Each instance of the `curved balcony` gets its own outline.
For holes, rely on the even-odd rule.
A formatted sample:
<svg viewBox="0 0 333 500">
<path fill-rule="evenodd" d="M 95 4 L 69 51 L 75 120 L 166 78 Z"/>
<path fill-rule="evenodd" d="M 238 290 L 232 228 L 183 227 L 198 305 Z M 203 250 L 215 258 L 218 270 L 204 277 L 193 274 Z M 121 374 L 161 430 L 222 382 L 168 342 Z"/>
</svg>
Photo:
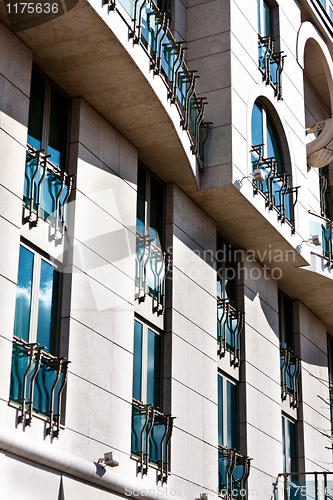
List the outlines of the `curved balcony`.
<svg viewBox="0 0 333 500">
<path fill-rule="evenodd" d="M 314 137 L 306 146 L 307 152 L 308 166 L 315 168 L 322 168 L 332 161 L 333 157 L 333 121 L 331 118 L 326 120 L 309 124 L 306 127 L 306 135 Z"/>
<path fill-rule="evenodd" d="M 99 0 L 83 0 L 65 13 L 51 16 L 49 21 L 41 20 L 32 25 L 29 19 L 13 28 L 17 34 L 33 51 L 36 64 L 44 71 L 66 92 L 72 97 L 81 96 L 138 149 L 139 158 L 165 182 L 176 182 L 185 192 L 197 191 L 197 175 L 200 165 L 200 130 L 206 101 L 196 95 L 195 84 L 198 77 L 195 71 L 190 71 L 185 64 L 185 48 L 181 42 L 176 42 L 170 30 L 168 13 L 160 10 L 152 0 L 110 0 L 103 5 Z M 5 10 L 0 8 L 0 19 L 10 28 L 10 20 Z"/>
</svg>

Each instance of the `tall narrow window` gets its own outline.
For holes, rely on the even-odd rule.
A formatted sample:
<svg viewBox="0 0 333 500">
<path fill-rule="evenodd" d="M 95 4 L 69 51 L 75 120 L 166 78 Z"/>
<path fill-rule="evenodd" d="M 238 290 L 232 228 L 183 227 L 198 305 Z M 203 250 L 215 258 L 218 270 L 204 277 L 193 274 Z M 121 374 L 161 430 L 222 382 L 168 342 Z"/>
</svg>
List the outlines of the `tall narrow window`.
<svg viewBox="0 0 333 500">
<path fill-rule="evenodd" d="M 162 344 L 160 334 L 139 320 L 135 320 L 134 325 L 133 375 L 133 395 L 131 451 L 133 456 L 139 459 L 139 470 L 145 475 L 148 471 L 148 463 L 158 464 L 161 481 L 166 481 L 169 473 L 169 448 L 172 430 L 172 417 L 163 414 L 161 410 L 162 356 Z"/>
<path fill-rule="evenodd" d="M 219 491 L 222 496 L 236 497 L 235 491 L 240 498 L 246 486 L 247 479 L 249 474 L 250 461 L 247 457 L 243 457 L 237 450 L 239 446 L 238 431 L 238 425 L 237 388 L 236 384 L 223 375 L 218 374 L 218 475 Z"/>
<path fill-rule="evenodd" d="M 217 238 L 217 251 L 216 255 L 217 271 L 217 329 L 218 355 L 223 358 L 228 350 L 231 355 L 231 362 L 235 367 L 239 366 L 240 360 L 240 335 L 242 330 L 244 313 L 237 308 L 237 270 L 236 253 L 235 249 L 218 235 Z"/>
<path fill-rule="evenodd" d="M 297 472 L 297 458 L 296 435 L 296 424 L 286 417 L 282 415 L 282 442 L 283 464 L 283 472 L 288 473 Z M 292 480 L 296 479 L 296 477 L 290 476 L 288 477 Z"/>
<path fill-rule="evenodd" d="M 300 364 L 300 359 L 294 354 L 293 335 L 293 309 L 292 302 L 283 292 L 279 290 L 278 295 L 279 323 L 280 351 L 281 383 L 281 394 L 282 400 L 286 400 L 288 395 L 290 400 L 290 405 L 295 408 L 298 406 L 299 398 L 299 386 Z"/>
<path fill-rule="evenodd" d="M 52 266 L 48 260 L 36 252 L 21 245 L 20 251 L 15 313 L 10 400 L 21 405 L 21 422 L 30 425 L 31 421 L 32 411 L 48 416 L 50 423 L 50 431 L 54 423 L 57 427 L 55 433 L 59 432 L 61 398 L 66 380 L 68 362 L 58 356 L 59 326 L 58 322 L 59 306 L 59 272 Z"/>
<path fill-rule="evenodd" d="M 270 114 L 263 103 L 256 101 L 253 107 L 251 123 L 252 135 L 252 151 L 251 155 L 253 170 L 262 169 L 265 179 L 262 181 L 255 181 L 255 193 L 260 192 L 266 199 L 266 206 L 271 210 L 276 210 L 280 221 L 283 222 L 288 221 L 294 230 L 294 207 L 297 197 L 294 202 L 294 195 L 298 189 L 291 186 L 291 176 L 286 171 L 279 137 Z"/>
<path fill-rule="evenodd" d="M 69 196 L 71 187 L 72 177 L 65 172 L 66 164 L 69 111 L 69 100 L 48 80 L 33 68 L 32 73 L 29 111 L 27 147 L 27 156 L 23 200 L 24 204 L 30 211 L 28 218 L 30 223 L 34 221 L 34 214 L 36 214 L 35 223 L 37 223 L 39 217 L 52 223 L 59 218 L 65 222 L 64 206 Z"/>
<path fill-rule="evenodd" d="M 138 168 L 137 189 L 137 224 L 136 228 L 137 232 L 136 265 L 136 298 L 140 301 L 144 301 L 148 293 L 153 299 L 153 312 L 160 314 L 164 313 L 165 303 L 165 280 L 168 269 L 168 259 L 163 251 L 164 229 L 164 186 L 139 164 Z"/>
<path fill-rule="evenodd" d="M 263 37 L 272 35 L 272 8 L 266 0 L 257 0 L 258 20 L 258 33 Z"/>
</svg>

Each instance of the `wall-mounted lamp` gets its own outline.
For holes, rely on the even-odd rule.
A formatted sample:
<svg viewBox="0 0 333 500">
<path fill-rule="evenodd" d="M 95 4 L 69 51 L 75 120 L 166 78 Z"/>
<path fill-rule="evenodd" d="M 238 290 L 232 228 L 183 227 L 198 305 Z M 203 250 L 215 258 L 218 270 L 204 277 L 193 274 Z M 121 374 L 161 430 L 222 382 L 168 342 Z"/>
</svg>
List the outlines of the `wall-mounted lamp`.
<svg viewBox="0 0 333 500">
<path fill-rule="evenodd" d="M 302 243 L 305 242 L 310 243 L 316 246 L 321 246 L 321 240 L 319 235 L 313 235 L 307 240 L 303 240 Z"/>
<path fill-rule="evenodd" d="M 265 180 L 265 174 L 263 170 L 264 169 L 255 169 L 252 174 L 248 176 L 244 176 L 242 180 L 246 178 L 252 178 L 252 180 L 257 182 L 261 182 Z"/>
<path fill-rule="evenodd" d="M 99 458 L 98 463 L 100 465 L 104 467 L 107 466 L 114 467 L 119 466 L 119 459 L 117 455 L 112 452 L 106 452 L 108 453 L 104 453 L 104 458 Z"/>
</svg>

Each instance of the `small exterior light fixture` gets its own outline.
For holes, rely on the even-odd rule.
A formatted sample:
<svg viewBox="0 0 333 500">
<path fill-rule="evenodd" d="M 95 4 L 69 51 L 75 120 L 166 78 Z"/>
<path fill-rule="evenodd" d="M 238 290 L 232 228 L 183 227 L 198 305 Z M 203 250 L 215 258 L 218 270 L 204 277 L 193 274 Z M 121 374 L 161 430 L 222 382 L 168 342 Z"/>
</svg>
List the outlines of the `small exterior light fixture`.
<svg viewBox="0 0 333 500">
<path fill-rule="evenodd" d="M 316 246 L 321 246 L 321 240 L 319 235 L 313 235 L 307 240 L 303 240 L 303 242 L 311 243 L 312 244 Z"/>
<path fill-rule="evenodd" d="M 241 181 L 241 182 L 246 178 L 250 178 L 254 181 L 259 182 L 261 182 L 265 180 L 265 174 L 263 170 L 263 169 L 258 168 L 253 171 L 251 175 L 247 176 L 244 176 Z"/>
<path fill-rule="evenodd" d="M 104 458 L 99 458 L 98 463 L 100 465 L 104 467 L 107 466 L 114 467 L 119 466 L 119 459 L 117 455 L 112 452 L 108 452 L 104 454 Z"/>
</svg>

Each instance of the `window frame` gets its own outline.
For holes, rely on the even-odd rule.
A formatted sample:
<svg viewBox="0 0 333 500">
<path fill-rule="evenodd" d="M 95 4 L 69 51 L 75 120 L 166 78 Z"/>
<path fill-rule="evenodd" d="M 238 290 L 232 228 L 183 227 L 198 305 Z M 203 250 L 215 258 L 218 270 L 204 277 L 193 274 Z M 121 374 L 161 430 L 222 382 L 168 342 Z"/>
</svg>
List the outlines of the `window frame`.
<svg viewBox="0 0 333 500">
<path fill-rule="evenodd" d="M 294 352 L 294 311 L 293 302 L 282 290 L 278 288 L 278 308 L 279 330 L 279 341 L 280 347 L 285 347 L 289 348 Z M 290 337 L 288 342 L 288 335 L 285 322 L 285 303 L 286 301 L 290 303 L 291 310 L 290 329 Z"/>
<path fill-rule="evenodd" d="M 297 441 L 297 422 L 284 413 L 283 412 L 281 416 L 282 432 L 282 448 L 283 470 L 284 473 L 294 473 L 298 472 L 297 469 L 298 454 Z M 286 443 L 288 446 L 291 450 L 291 438 L 290 434 L 288 430 L 288 422 L 294 426 L 294 447 L 295 457 L 292 456 L 292 452 L 287 456 L 287 450 Z M 295 462 L 295 470 L 290 470 L 292 467 L 292 460 L 296 461 Z M 296 476 L 289 476 L 293 481 L 292 477 L 296 480 Z M 288 465 L 291 464 L 291 467 Z"/>
<path fill-rule="evenodd" d="M 138 164 L 137 173 L 137 184 L 138 186 L 139 172 L 140 167 L 145 171 L 145 188 L 144 211 L 145 211 L 144 218 L 144 227 L 146 233 L 146 228 L 150 228 L 151 216 L 151 178 L 155 179 L 161 186 L 163 191 L 163 195 L 162 218 L 162 233 L 159 237 L 160 248 L 163 250 L 164 249 L 165 235 L 165 201 L 165 184 L 149 169 L 139 160 Z M 138 221 L 138 194 L 137 196 L 136 221 Z M 138 232 L 140 226 L 136 223 L 136 229 Z M 153 230 L 157 232 L 156 228 Z"/>
<path fill-rule="evenodd" d="M 35 64 L 32 65 L 31 80 L 33 71 L 37 72 L 45 81 L 45 87 L 43 101 L 43 110 L 42 125 L 41 144 L 40 149 L 45 150 L 45 154 L 48 155 L 50 123 L 52 92 L 52 88 L 59 92 L 68 102 L 67 126 L 65 146 L 65 154 L 63 167 L 52 162 L 52 157 L 48 158 L 48 161 L 58 169 L 66 171 L 69 161 L 70 128 L 71 120 L 71 98 L 65 91 Z M 29 127 L 27 133 L 27 144 L 33 147 L 33 145 L 29 144 L 28 137 Z M 29 105 L 29 117 L 30 115 L 30 103 Z M 31 87 L 30 89 L 30 97 L 31 95 Z"/>
<path fill-rule="evenodd" d="M 20 248 L 21 246 L 33 254 L 33 263 L 32 274 L 31 293 L 29 327 L 28 343 L 37 343 L 38 323 L 39 302 L 40 292 L 40 284 L 42 260 L 52 267 L 58 274 L 57 311 L 57 318 L 55 336 L 55 347 L 54 352 L 49 353 L 58 357 L 60 349 L 60 332 L 61 312 L 62 290 L 62 274 L 59 270 L 59 266 L 51 260 L 50 256 L 33 245 L 22 239 L 20 242 Z M 15 330 L 15 324 L 16 314 L 15 312 L 14 325 Z"/>
<path fill-rule="evenodd" d="M 218 370 L 218 442 L 219 446 L 230 449 L 232 448 L 239 449 L 239 407 L 238 394 L 239 390 L 238 383 L 220 370 Z M 229 422 L 228 393 L 227 386 L 228 388 L 228 383 L 235 387 L 236 406 L 234 415 L 236 422 Z M 233 440 L 233 435 L 228 436 L 229 426 L 234 427 L 236 436 L 235 437 L 236 444 Z M 220 387 L 219 380 L 222 379 L 222 411 L 220 405 Z M 220 442 L 220 434 L 222 431 L 222 442 Z M 231 446 L 228 446 L 230 440 Z M 233 412 L 232 407 L 230 412 Z"/>
<path fill-rule="evenodd" d="M 141 358 L 141 381 L 140 388 L 141 398 L 140 402 L 147 405 L 148 381 L 148 330 L 152 331 L 154 334 L 159 336 L 160 340 L 160 360 L 159 372 L 160 382 L 158 390 L 159 390 L 159 399 L 160 405 L 156 407 L 162 412 L 163 400 L 163 394 L 162 390 L 163 386 L 163 333 L 155 326 L 145 320 L 136 314 L 135 313 L 134 320 L 134 324 L 136 322 L 142 325 Z M 133 351 L 133 391 L 134 389 L 134 349 Z"/>
</svg>

